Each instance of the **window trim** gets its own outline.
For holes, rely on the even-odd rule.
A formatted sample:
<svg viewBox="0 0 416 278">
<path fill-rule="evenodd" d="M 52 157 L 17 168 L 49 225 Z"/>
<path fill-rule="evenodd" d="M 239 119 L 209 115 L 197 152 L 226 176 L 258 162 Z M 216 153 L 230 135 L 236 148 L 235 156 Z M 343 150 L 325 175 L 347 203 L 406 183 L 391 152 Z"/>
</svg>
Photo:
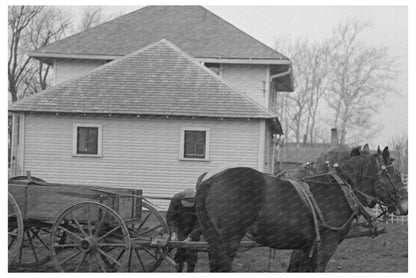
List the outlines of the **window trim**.
<svg viewBox="0 0 416 278">
<path fill-rule="evenodd" d="M 102 125 L 100 124 L 94 124 L 78 123 L 74 123 L 73 126 L 73 147 L 72 156 L 75 157 L 102 157 Z M 98 128 L 98 131 L 97 154 L 78 154 L 77 151 L 77 143 L 78 131 L 78 127 L 93 127 Z"/>
<path fill-rule="evenodd" d="M 179 160 L 188 161 L 210 161 L 210 128 L 200 127 L 181 127 L 180 130 L 180 147 Z M 203 158 L 188 158 L 184 156 L 185 140 L 185 131 L 204 131 L 206 132 L 205 141 L 205 157 Z"/>
</svg>

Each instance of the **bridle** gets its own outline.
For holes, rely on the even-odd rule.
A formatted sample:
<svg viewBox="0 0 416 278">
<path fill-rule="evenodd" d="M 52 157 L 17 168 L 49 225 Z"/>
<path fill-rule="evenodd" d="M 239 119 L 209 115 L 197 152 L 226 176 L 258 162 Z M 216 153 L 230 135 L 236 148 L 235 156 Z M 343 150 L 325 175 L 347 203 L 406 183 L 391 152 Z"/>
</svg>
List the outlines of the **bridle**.
<svg viewBox="0 0 416 278">
<path fill-rule="evenodd" d="M 379 205 L 382 210 L 382 214 L 386 214 L 387 212 L 391 212 L 405 196 L 399 193 L 403 191 L 407 191 L 406 187 L 397 188 L 396 184 L 388 170 L 388 168 L 393 167 L 393 171 L 397 176 L 398 174 L 393 164 L 387 165 L 380 161 L 378 157 L 378 161 L 381 166 L 378 166 L 380 170 L 377 175 L 371 176 L 362 176 L 365 178 L 372 180 L 376 180 L 372 186 L 371 195 L 370 195 L 355 187 L 352 187 L 352 190 L 360 195 L 366 199 L 369 203 L 373 202 Z M 376 192 L 382 192 L 389 197 L 395 203 L 387 203 L 377 196 Z M 383 206 L 387 207 L 389 209 L 384 211 Z M 387 183 L 383 182 L 387 179 Z M 385 176 L 385 178 L 381 177 Z"/>
</svg>

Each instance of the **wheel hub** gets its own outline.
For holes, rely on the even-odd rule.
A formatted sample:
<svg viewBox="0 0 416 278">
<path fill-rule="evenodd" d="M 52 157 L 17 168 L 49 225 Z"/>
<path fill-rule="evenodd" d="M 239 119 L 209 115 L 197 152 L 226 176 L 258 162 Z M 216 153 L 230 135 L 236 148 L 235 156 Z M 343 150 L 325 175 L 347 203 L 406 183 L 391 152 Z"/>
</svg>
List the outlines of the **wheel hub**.
<svg viewBox="0 0 416 278">
<path fill-rule="evenodd" d="M 95 251 L 97 248 L 97 242 L 94 237 L 90 236 L 82 240 L 81 241 L 79 246 L 81 251 L 87 253 L 85 252 Z"/>
</svg>

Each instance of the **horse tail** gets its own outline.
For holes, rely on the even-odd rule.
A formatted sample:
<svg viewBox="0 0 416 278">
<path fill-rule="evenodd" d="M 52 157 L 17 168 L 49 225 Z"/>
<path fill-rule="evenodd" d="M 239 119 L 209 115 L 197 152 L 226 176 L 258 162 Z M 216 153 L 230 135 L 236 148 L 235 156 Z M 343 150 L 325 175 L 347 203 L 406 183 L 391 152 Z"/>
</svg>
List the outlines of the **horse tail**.
<svg viewBox="0 0 416 278">
<path fill-rule="evenodd" d="M 203 179 L 208 173 L 209 172 L 205 172 L 199 176 L 197 180 L 196 187 L 197 192 L 198 190 L 200 185 Z"/>
<path fill-rule="evenodd" d="M 210 250 L 210 260 L 211 270 L 224 271 L 218 268 L 219 266 L 224 264 L 224 262 L 229 262 L 230 260 L 223 242 L 214 224 L 209 217 L 206 205 L 206 198 L 210 188 L 211 188 L 212 184 L 211 185 L 208 180 L 201 183 L 197 183 L 197 191 L 196 195 L 195 204 L 197 216 L 204 238 L 208 242 Z M 198 182 L 201 182 L 206 173 L 204 173 L 198 178 Z M 215 262 L 222 262 L 219 264 Z"/>
</svg>

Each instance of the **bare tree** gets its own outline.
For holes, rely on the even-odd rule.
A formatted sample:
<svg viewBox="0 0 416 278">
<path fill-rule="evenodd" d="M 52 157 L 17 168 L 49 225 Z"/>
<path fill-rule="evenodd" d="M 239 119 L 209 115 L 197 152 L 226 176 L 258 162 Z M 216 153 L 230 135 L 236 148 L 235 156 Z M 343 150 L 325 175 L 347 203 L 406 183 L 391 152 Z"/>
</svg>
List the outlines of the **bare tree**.
<svg viewBox="0 0 416 278">
<path fill-rule="evenodd" d="M 14 102 L 23 97 L 37 92 L 46 88 L 48 84 L 48 78 L 50 71 L 50 66 L 41 62 L 31 59 L 27 54 L 28 52 L 46 45 L 60 39 L 65 35 L 71 23 L 70 16 L 62 10 L 56 7 L 51 6 L 47 7 L 41 6 L 9 6 L 9 59 L 8 64 L 9 92 L 11 97 L 11 101 Z"/>
<path fill-rule="evenodd" d="M 281 52 L 283 48 L 286 54 L 287 52 L 292 60 L 295 83 L 295 91 L 292 93 L 281 93 L 277 111 L 284 123 L 286 128 L 285 134 L 292 141 L 299 143 L 314 142 L 316 130 L 318 125 L 317 120 L 318 110 L 323 96 L 326 91 L 327 77 L 329 70 L 327 66 L 328 46 L 324 43 L 320 44 L 316 43 L 312 44 L 305 40 L 298 39 L 294 42 L 288 40 L 282 41 L 276 40 L 276 46 Z"/>
<path fill-rule="evenodd" d="M 403 174 L 407 175 L 408 173 L 408 140 L 407 133 L 406 135 L 398 136 L 392 139 L 388 146 L 394 151 L 393 158 L 395 159 L 394 163 L 398 170 Z"/>
<path fill-rule="evenodd" d="M 333 118 L 333 126 L 337 127 L 341 135 L 340 142 L 344 144 L 347 140 L 347 132 L 354 137 L 354 132 L 363 134 L 366 130 L 374 135 L 374 130 L 372 121 L 372 116 L 377 112 L 387 94 L 396 91 L 391 84 L 395 81 L 396 75 L 394 60 L 390 55 L 387 48 L 379 48 L 366 46 L 359 41 L 358 36 L 370 25 L 354 19 L 337 26 L 331 39 L 330 65 L 331 69 L 331 73 L 328 80 L 329 84 L 330 93 L 326 95 L 327 103 L 334 113 Z"/>
<path fill-rule="evenodd" d="M 40 48 L 60 39 L 67 35 L 72 22 L 69 13 L 57 7 L 49 6 L 44 9 L 31 23 L 28 27 L 28 40 L 26 44 L 29 49 L 32 50 Z M 39 61 L 32 61 L 32 69 L 33 79 L 29 78 L 25 80 L 26 86 L 32 94 L 47 88 L 48 84 L 48 79 L 50 71 L 50 65 Z"/>
<path fill-rule="evenodd" d="M 76 29 L 77 32 L 80 32 L 85 31 L 105 22 L 114 18 L 123 14 L 121 13 L 108 14 L 104 12 L 104 8 L 101 6 L 84 6 L 82 9 L 81 13 L 81 17 L 79 21 L 79 23 Z"/>
<path fill-rule="evenodd" d="M 9 6 L 8 11 L 9 15 L 8 19 L 9 37 L 8 77 L 8 90 L 10 94 L 12 102 L 14 102 L 18 100 L 19 85 L 29 72 L 27 70 L 30 59 L 23 51 L 22 40 L 24 40 L 27 34 L 26 32 L 27 28 L 34 18 L 41 13 L 44 7 L 40 6 Z"/>
</svg>

